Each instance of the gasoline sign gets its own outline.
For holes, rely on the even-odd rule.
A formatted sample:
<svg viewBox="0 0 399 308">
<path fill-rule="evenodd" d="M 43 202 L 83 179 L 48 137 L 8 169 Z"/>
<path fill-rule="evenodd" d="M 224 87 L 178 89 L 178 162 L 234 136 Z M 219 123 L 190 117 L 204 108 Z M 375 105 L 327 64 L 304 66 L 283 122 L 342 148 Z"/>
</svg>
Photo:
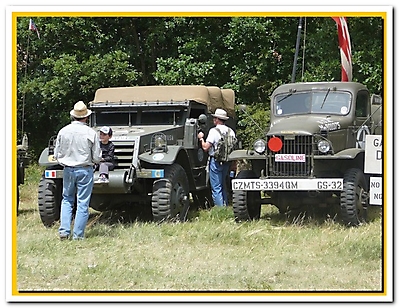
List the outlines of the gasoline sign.
<svg viewBox="0 0 399 308">
<path fill-rule="evenodd" d="M 382 150 L 382 135 L 366 135 L 365 152 L 365 161 L 364 172 L 370 174 L 382 174 L 382 159 L 383 155 Z"/>
</svg>

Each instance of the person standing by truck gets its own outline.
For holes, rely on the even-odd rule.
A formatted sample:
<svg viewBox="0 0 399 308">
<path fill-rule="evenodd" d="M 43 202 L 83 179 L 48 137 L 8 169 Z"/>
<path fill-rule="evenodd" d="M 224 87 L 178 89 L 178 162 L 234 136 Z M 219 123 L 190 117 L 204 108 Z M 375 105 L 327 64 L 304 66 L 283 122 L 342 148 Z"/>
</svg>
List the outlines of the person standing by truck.
<svg viewBox="0 0 399 308">
<path fill-rule="evenodd" d="M 209 161 L 209 165 L 210 183 L 212 192 L 212 196 L 215 206 L 227 206 L 228 203 L 227 178 L 230 168 L 231 163 L 227 161 L 223 162 L 217 161 L 214 156 L 215 152 L 223 134 L 227 133 L 228 134 L 235 138 L 235 134 L 233 130 L 225 124 L 225 121 L 229 119 L 225 110 L 218 108 L 212 116 L 215 127 L 211 128 L 205 141 L 203 132 L 198 133 L 198 137 L 200 141 L 203 150 L 209 153 L 210 158 Z"/>
<path fill-rule="evenodd" d="M 85 124 L 92 111 L 87 108 L 83 101 L 78 101 L 70 112 L 72 122 L 60 130 L 57 136 L 54 152 L 54 158 L 64 167 L 63 176 L 63 187 L 61 207 L 61 221 L 59 229 L 59 234 L 61 241 L 70 237 L 74 203 L 76 195 L 77 205 L 76 215 L 74 222 L 72 239 L 76 240 L 84 238 L 84 233 L 89 215 L 89 207 L 91 195 L 93 187 L 93 180 L 94 164 L 99 163 L 101 159 L 100 141 L 97 132 Z"/>
</svg>

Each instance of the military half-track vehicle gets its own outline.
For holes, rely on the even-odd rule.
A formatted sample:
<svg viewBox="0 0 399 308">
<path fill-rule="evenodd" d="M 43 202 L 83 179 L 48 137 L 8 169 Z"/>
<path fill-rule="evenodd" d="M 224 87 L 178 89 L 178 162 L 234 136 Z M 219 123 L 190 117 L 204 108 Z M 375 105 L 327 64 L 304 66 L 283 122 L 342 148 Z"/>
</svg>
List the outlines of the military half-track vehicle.
<svg viewBox="0 0 399 308">
<path fill-rule="evenodd" d="M 207 166 L 208 154 L 202 150 L 197 137 L 199 130 L 207 132 L 213 124 L 211 114 L 217 108 L 225 108 L 230 117 L 234 118 L 234 105 L 235 95 L 233 90 L 207 86 L 149 86 L 102 88 L 97 90 L 93 101 L 89 102 L 89 108 L 93 111 L 90 117 L 89 126 L 96 130 L 105 125 L 110 126 L 113 131 L 111 140 L 114 144 L 117 164 L 114 170 L 109 172 L 109 184 L 94 184 L 90 207 L 98 211 L 106 211 L 116 209 L 122 205 L 132 208 L 143 209 L 155 221 L 186 220 L 190 205 L 196 208 L 209 208 L 213 206 L 208 180 Z M 62 196 L 62 181 L 63 169 L 53 157 L 56 136 L 53 136 L 41 154 L 39 164 L 46 167 L 39 184 L 38 193 L 38 204 L 41 220 L 45 226 L 50 226 L 59 219 Z M 94 181 L 98 180 L 98 172 L 95 172 Z"/>
<path fill-rule="evenodd" d="M 281 214 L 307 207 L 335 207 L 346 225 L 357 226 L 366 220 L 369 195 L 369 181 L 364 173 L 365 139 L 366 134 L 381 134 L 382 126 L 382 97 L 375 95 L 371 95 L 364 85 L 354 82 L 316 82 L 314 83 L 292 83 L 279 86 L 271 95 L 270 126 L 267 132 L 260 132 L 259 139 L 255 141 L 253 148 L 237 150 L 230 155 L 230 160 L 247 160 L 250 167 L 238 173 L 236 178 L 232 180 L 234 216 L 237 222 L 259 218 L 262 203 L 275 205 Z"/>
</svg>

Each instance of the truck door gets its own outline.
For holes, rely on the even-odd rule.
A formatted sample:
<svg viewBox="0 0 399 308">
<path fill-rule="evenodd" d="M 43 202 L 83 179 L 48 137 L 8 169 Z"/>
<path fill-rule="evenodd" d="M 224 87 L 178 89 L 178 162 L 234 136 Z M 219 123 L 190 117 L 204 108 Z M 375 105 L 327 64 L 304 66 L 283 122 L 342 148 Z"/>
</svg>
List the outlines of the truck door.
<svg viewBox="0 0 399 308">
<path fill-rule="evenodd" d="M 355 129 L 356 147 L 364 149 L 365 147 L 366 135 L 370 134 L 371 125 L 370 110 L 371 109 L 370 104 L 370 97 L 368 91 L 364 90 L 360 90 L 356 98 L 355 111 Z"/>
</svg>

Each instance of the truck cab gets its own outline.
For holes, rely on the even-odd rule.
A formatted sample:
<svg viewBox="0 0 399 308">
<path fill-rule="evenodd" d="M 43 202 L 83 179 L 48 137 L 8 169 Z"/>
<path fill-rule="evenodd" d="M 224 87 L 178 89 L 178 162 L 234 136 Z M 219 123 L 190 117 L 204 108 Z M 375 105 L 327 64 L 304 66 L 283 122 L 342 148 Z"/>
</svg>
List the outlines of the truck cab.
<svg viewBox="0 0 399 308">
<path fill-rule="evenodd" d="M 368 187 L 364 172 L 364 153 L 366 136 L 380 132 L 382 121 L 378 117 L 378 111 L 381 107 L 381 97 L 371 94 L 364 85 L 354 82 L 314 82 L 312 83 L 294 83 L 282 85 L 275 89 L 271 97 L 270 114 L 270 127 L 266 132 L 262 132 L 252 148 L 233 152 L 230 157 L 234 160 L 245 159 L 251 162 L 251 170 L 243 170 L 233 181 L 233 204 L 236 220 L 247 220 L 259 217 L 262 190 L 269 199 L 268 202 L 276 206 L 282 213 L 305 206 L 340 206 L 344 224 L 357 225 L 365 221 L 367 209 Z M 242 200 L 246 200 L 249 206 L 244 206 Z"/>
</svg>

